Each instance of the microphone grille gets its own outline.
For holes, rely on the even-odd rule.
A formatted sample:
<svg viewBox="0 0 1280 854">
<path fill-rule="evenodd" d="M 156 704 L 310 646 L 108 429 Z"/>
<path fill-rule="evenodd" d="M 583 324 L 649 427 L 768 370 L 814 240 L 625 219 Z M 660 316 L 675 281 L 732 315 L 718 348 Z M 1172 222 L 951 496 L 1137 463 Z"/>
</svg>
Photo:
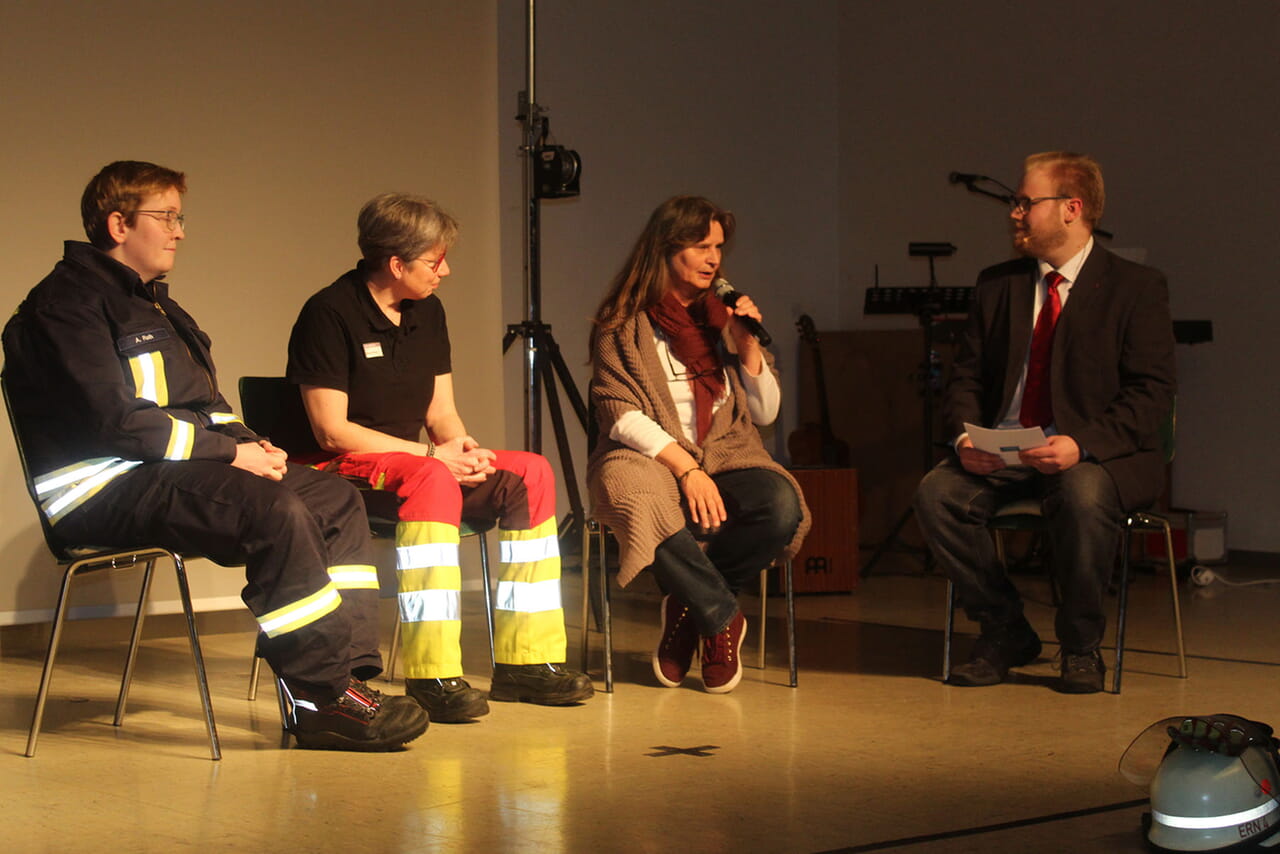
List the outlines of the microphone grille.
<svg viewBox="0 0 1280 854">
<path fill-rule="evenodd" d="M 712 282 L 713 293 L 718 297 L 722 297 L 733 290 L 732 286 L 726 278 L 722 277 L 718 277 Z"/>
</svg>

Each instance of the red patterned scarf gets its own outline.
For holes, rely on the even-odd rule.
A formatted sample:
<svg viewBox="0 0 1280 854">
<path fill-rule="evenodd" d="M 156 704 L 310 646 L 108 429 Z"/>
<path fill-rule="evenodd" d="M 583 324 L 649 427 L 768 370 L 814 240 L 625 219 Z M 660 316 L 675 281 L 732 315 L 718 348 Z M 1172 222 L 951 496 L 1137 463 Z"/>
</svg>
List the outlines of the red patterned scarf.
<svg viewBox="0 0 1280 854">
<path fill-rule="evenodd" d="M 698 443 L 703 441 L 710 427 L 714 404 L 725 391 L 723 365 L 717 347 L 722 331 L 730 316 L 728 308 L 718 300 L 704 298 L 696 301 L 686 308 L 677 299 L 674 291 L 668 291 L 663 300 L 646 311 L 650 319 L 665 335 L 671 351 L 685 366 L 693 385 Z"/>
</svg>

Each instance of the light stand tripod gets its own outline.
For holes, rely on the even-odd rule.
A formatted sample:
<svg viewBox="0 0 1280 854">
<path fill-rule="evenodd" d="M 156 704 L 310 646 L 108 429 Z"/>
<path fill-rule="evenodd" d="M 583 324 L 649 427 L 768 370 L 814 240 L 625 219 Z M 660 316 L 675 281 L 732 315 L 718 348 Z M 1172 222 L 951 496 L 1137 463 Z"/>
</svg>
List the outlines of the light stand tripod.
<svg viewBox="0 0 1280 854">
<path fill-rule="evenodd" d="M 585 517 L 556 383 L 558 378 L 585 433 L 587 426 L 587 411 L 548 324 L 542 323 L 540 268 L 540 199 L 577 196 L 581 162 L 576 152 L 546 143 L 550 124 L 535 98 L 535 0 L 528 0 L 526 24 L 526 90 L 519 93 L 517 119 L 523 123 L 522 151 L 525 155 L 523 185 L 526 201 L 526 239 L 524 249 L 525 321 L 509 325 L 502 344 L 504 355 L 517 337 L 524 339 L 524 383 L 525 449 L 539 454 L 542 449 L 542 395 L 545 390 L 571 512 L 559 522 L 559 538 L 575 544 Z"/>
<path fill-rule="evenodd" d="M 881 288 L 878 284 L 867 291 L 864 306 L 865 314 L 914 314 L 922 328 L 923 353 L 920 369 L 922 397 L 922 476 L 934 466 L 934 399 L 941 379 L 934 339 L 935 319 L 942 314 L 967 312 L 973 288 L 957 287 L 939 288 L 935 270 L 935 257 L 950 257 L 957 249 L 952 243 L 909 243 L 909 255 L 913 257 L 927 257 L 929 264 L 929 284 L 926 288 L 912 287 Z M 885 553 L 896 544 L 902 550 L 920 555 L 926 572 L 931 568 L 932 557 L 928 550 L 904 545 L 898 540 L 902 530 L 913 515 L 913 508 L 909 503 L 859 574 L 866 577 Z"/>
</svg>

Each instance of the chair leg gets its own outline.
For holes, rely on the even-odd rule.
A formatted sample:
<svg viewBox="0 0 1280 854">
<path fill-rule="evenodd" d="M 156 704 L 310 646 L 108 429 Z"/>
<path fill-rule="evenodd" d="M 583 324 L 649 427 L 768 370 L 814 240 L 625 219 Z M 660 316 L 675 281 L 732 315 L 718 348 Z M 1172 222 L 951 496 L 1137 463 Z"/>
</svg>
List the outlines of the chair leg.
<svg viewBox="0 0 1280 854">
<path fill-rule="evenodd" d="M 393 630 L 390 641 L 390 646 L 388 658 L 388 665 L 385 671 L 385 681 L 394 683 L 396 663 L 400 645 L 401 623 L 398 601 L 396 611 L 394 622 Z"/>
<path fill-rule="evenodd" d="M 601 616 L 604 639 L 605 693 L 613 693 L 613 646 L 610 590 L 609 585 L 605 527 L 601 525 L 597 537 L 597 544 L 599 575 L 599 581 L 601 592 Z"/>
<path fill-rule="evenodd" d="M 287 693 L 283 681 L 276 675 L 273 682 L 281 717 L 281 724 L 283 732 L 287 735 L 290 731 L 289 722 L 291 715 L 291 707 L 287 699 Z M 259 685 L 263 659 L 257 655 L 255 650 L 251 669 L 249 690 L 247 700 L 256 701 Z"/>
<path fill-rule="evenodd" d="M 152 557 L 144 564 L 142 581 L 122 677 L 113 723 L 117 728 L 122 725 L 129 691 L 133 675 L 137 652 L 140 643 L 147 602 L 155 565 L 157 558 Z"/>
<path fill-rule="evenodd" d="M 1170 586 L 1179 664 L 1179 677 L 1184 679 L 1188 677 L 1186 662 L 1183 627 L 1180 606 L 1176 561 L 1174 555 L 1170 523 L 1166 520 L 1161 518 L 1161 523 L 1165 540 L 1170 582 Z"/>
<path fill-rule="evenodd" d="M 495 622 L 492 597 L 492 590 L 486 534 L 481 530 L 477 535 L 480 552 L 482 579 L 484 588 L 485 610 L 487 620 L 491 670 L 496 668 L 495 633 Z"/>
<path fill-rule="evenodd" d="M 581 672 L 589 674 L 589 629 L 591 582 L 591 550 L 592 528 L 595 524 L 593 520 L 589 520 L 582 526 L 581 569 L 582 594 L 581 601 L 580 663 Z"/>
<path fill-rule="evenodd" d="M 597 619 L 603 638 L 605 693 L 613 693 L 613 649 L 611 605 L 608 575 L 606 540 L 607 532 L 603 525 L 594 520 L 588 520 L 583 529 L 582 562 L 581 648 L 581 668 L 584 673 L 589 673 L 589 636 L 593 607 L 593 586 L 598 586 L 600 599 Z M 593 568 L 591 562 L 593 537 L 597 559 L 598 578 L 593 580 Z"/>
<path fill-rule="evenodd" d="M 183 559 L 178 553 L 171 553 L 174 564 L 182 604 L 186 620 L 190 645 L 207 728 L 209 736 L 212 759 L 216 761 L 221 759 L 220 746 L 209 691 L 206 670 L 198 637 L 187 576 Z"/>
<path fill-rule="evenodd" d="M 65 572 L 58 600 L 55 609 L 50 638 L 36 700 L 25 753 L 28 758 L 34 756 L 41 726 L 53 668 L 65 618 L 70 584 L 80 565 L 73 563 Z"/>
<path fill-rule="evenodd" d="M 954 614 L 956 603 L 956 595 L 953 581 L 947 580 L 947 599 L 944 634 L 942 673 L 942 680 L 945 684 L 949 679 L 951 667 L 954 624 Z"/>
<path fill-rule="evenodd" d="M 766 662 L 766 627 L 768 608 L 768 593 L 767 589 L 769 568 L 767 567 L 759 574 L 759 594 L 761 603 L 758 633 L 757 664 L 758 669 L 765 670 Z"/>
<path fill-rule="evenodd" d="M 1112 691 L 1115 695 L 1120 693 L 1121 685 L 1127 613 L 1128 582 L 1132 533 L 1135 520 L 1131 515 L 1126 517 L 1124 524 L 1118 594 L 1118 607 L 1116 627 L 1116 656 Z"/>
<path fill-rule="evenodd" d="M 251 673 L 249 679 L 249 686 L 246 699 L 249 701 L 256 701 L 260 677 L 262 659 L 257 655 L 256 650 L 252 657 Z"/>
<path fill-rule="evenodd" d="M 291 730 L 289 724 L 292 714 L 292 708 L 288 698 L 288 694 L 283 682 L 280 678 L 276 677 L 274 681 L 279 709 L 280 710 L 282 731 L 286 734 L 286 739 Z"/>
<path fill-rule="evenodd" d="M 784 562 L 782 566 L 786 605 L 787 619 L 788 649 L 789 686 L 795 689 L 798 685 L 798 676 L 795 609 L 793 579 L 793 561 L 789 559 Z"/>
</svg>

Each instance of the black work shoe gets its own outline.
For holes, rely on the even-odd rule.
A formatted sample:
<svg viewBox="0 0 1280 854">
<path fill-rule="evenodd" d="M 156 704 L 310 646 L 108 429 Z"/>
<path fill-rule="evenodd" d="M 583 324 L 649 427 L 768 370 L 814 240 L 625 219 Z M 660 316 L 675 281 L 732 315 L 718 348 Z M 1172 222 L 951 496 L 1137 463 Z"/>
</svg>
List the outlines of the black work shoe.
<svg viewBox="0 0 1280 854">
<path fill-rule="evenodd" d="M 396 749 L 423 734 L 429 725 L 427 713 L 414 701 L 405 697 L 386 696 L 370 690 L 357 680 L 352 679 L 346 691 L 336 699 L 323 703 L 318 703 L 299 692 L 290 696 L 293 709 L 289 730 L 301 748 L 378 752 Z"/>
<path fill-rule="evenodd" d="M 1103 691 L 1104 676 L 1106 668 L 1098 651 L 1078 654 L 1062 651 L 1060 692 L 1074 694 L 1095 693 Z"/>
<path fill-rule="evenodd" d="M 454 723 L 467 721 L 489 714 L 489 707 L 484 693 L 471 687 L 463 678 L 446 679 L 405 679 L 406 695 L 414 700 L 428 712 L 431 721 L 439 723 Z"/>
<path fill-rule="evenodd" d="M 1026 665 L 1036 660 L 1042 649 L 1041 641 L 1029 624 L 1023 621 L 1019 624 L 984 630 L 975 644 L 968 662 L 952 669 L 947 684 L 969 687 L 994 685 L 1004 681 L 1008 676 L 1009 668 Z"/>
<path fill-rule="evenodd" d="M 589 677 L 582 673 L 566 669 L 560 664 L 511 665 L 499 663 L 495 667 L 490 693 L 491 700 L 511 702 L 519 701 L 545 705 L 559 706 L 579 703 L 593 696 L 594 689 Z"/>
</svg>

